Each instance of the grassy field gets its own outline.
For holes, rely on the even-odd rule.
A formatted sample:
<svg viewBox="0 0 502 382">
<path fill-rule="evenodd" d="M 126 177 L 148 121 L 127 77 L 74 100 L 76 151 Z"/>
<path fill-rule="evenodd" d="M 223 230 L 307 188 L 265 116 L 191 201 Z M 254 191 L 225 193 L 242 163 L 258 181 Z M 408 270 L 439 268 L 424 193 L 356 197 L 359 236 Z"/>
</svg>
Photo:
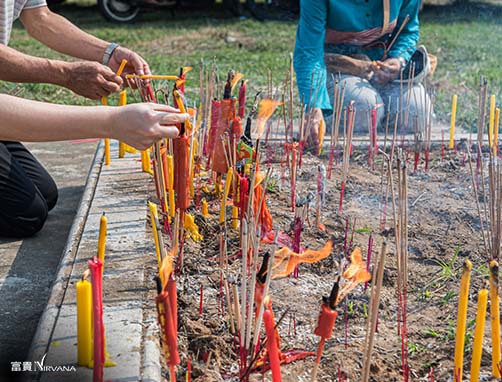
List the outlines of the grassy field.
<svg viewBox="0 0 502 382">
<path fill-rule="evenodd" d="M 274 21 L 260 22 L 247 18 L 233 18 L 219 5 L 210 10 L 178 10 L 174 17 L 169 10 L 145 14 L 139 22 L 125 26 L 114 25 L 103 20 L 94 4 L 87 0 L 63 4 L 56 10 L 85 30 L 99 37 L 125 45 L 141 53 L 149 62 L 154 73 L 176 73 L 181 65 L 198 66 L 201 60 L 215 60 L 223 77 L 230 67 L 244 73 L 252 89 L 261 89 L 266 85 L 268 68 L 272 70 L 276 86 L 284 79 L 288 64 L 289 54 L 293 49 L 296 26 L 296 21 Z M 502 52 L 499 48 L 502 31 L 502 6 L 478 3 L 460 7 L 447 6 L 426 6 L 421 15 L 421 40 L 431 52 L 439 57 L 439 65 L 433 80 L 437 96 L 436 114 L 440 121 L 447 121 L 451 96 L 456 92 L 459 96 L 458 118 L 464 127 L 474 126 L 477 113 L 477 88 L 481 74 L 489 79 L 490 90 L 499 100 L 502 87 L 502 77 L 499 66 L 502 61 Z M 46 85 L 32 85 L 22 85 L 24 97 L 63 103 L 84 104 L 90 103 L 66 90 Z M 11 46 L 29 54 L 52 57 L 61 57 L 31 39 L 18 24 L 12 33 Z M 4 90 L 12 86 L 3 83 Z M 195 82 L 188 86 L 198 86 Z M 199 78 L 196 73 L 192 78 Z"/>
</svg>

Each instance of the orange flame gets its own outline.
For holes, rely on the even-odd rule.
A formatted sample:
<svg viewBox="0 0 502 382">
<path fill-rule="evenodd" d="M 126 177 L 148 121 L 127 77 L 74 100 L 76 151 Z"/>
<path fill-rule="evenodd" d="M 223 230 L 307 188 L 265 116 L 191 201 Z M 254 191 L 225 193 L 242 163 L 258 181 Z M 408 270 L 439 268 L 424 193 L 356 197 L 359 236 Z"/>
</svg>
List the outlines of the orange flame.
<svg viewBox="0 0 502 382">
<path fill-rule="evenodd" d="M 282 104 L 282 102 L 275 100 L 269 99 L 265 99 L 260 102 L 259 107 L 257 122 L 254 132 L 257 136 L 257 138 L 260 138 L 264 131 L 265 125 L 268 120 L 272 115 L 278 106 Z"/>
<path fill-rule="evenodd" d="M 170 277 L 173 271 L 173 267 L 174 253 L 176 253 L 175 249 L 173 248 L 163 259 L 159 271 L 159 275 L 161 280 L 162 286 L 162 290 L 165 290 L 165 288 Z"/>
<path fill-rule="evenodd" d="M 234 89 L 237 84 L 244 76 L 242 73 L 238 72 L 236 72 L 233 79 L 232 78 L 231 87 L 231 93 L 233 93 Z"/>
<path fill-rule="evenodd" d="M 305 252 L 298 254 L 286 247 L 280 249 L 275 252 L 275 258 L 272 270 L 279 268 L 273 276 L 274 280 L 276 278 L 285 277 L 291 274 L 294 270 L 296 266 L 302 263 L 307 263 L 312 264 L 327 258 L 330 254 L 333 247 L 333 242 L 330 238 L 325 244 L 324 247 L 319 250 L 315 250 L 307 249 Z"/>
<path fill-rule="evenodd" d="M 342 276 L 346 281 L 342 287 L 339 293 L 336 304 L 342 301 L 359 283 L 363 283 L 369 281 L 371 277 L 370 273 L 366 269 L 365 263 L 362 259 L 361 248 L 356 248 L 352 253 L 350 257 L 351 263 L 349 267 L 343 272 Z"/>
<path fill-rule="evenodd" d="M 87 280 L 89 278 L 90 270 L 88 269 L 86 270 L 85 270 L 82 276 L 82 280 Z"/>
</svg>

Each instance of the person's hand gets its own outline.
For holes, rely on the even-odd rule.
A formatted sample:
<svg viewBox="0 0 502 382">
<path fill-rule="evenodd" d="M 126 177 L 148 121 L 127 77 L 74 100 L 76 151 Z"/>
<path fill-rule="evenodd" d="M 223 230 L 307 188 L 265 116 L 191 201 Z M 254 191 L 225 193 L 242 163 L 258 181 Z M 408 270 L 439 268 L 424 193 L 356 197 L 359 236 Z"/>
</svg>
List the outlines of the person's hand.
<svg viewBox="0 0 502 382">
<path fill-rule="evenodd" d="M 136 53 L 126 48 L 123 47 L 119 47 L 114 50 L 109 62 L 109 67 L 115 72 L 117 71 L 123 59 L 127 60 L 127 63 L 122 74 L 123 77 L 127 74 L 148 75 L 151 75 L 150 69 L 148 63 L 140 56 Z"/>
<path fill-rule="evenodd" d="M 122 78 L 118 76 L 108 67 L 96 62 L 86 61 L 80 61 L 76 62 L 69 62 L 65 64 L 65 72 L 63 85 L 77 94 L 95 100 L 112 93 L 119 91 L 123 82 Z"/>
<path fill-rule="evenodd" d="M 396 79 L 399 75 L 401 70 L 401 62 L 396 58 L 389 58 L 384 61 L 374 61 L 372 65 L 374 75 L 373 79 L 380 84 L 385 84 Z"/>
<path fill-rule="evenodd" d="M 111 119 L 111 130 L 109 134 L 110 137 L 122 141 L 135 148 L 141 150 L 147 149 L 155 142 L 163 138 L 176 138 L 179 134 L 178 128 L 174 125 L 182 123 L 190 117 L 187 113 L 182 114 L 176 109 L 166 105 L 147 103 L 137 103 L 119 107 L 114 107 Z"/>
<path fill-rule="evenodd" d="M 304 138 L 306 142 L 306 149 L 313 149 L 316 155 L 319 151 L 319 128 L 322 120 L 324 122 L 323 114 L 321 108 L 314 108 L 306 115 L 306 128 L 304 134 L 305 134 Z"/>
</svg>

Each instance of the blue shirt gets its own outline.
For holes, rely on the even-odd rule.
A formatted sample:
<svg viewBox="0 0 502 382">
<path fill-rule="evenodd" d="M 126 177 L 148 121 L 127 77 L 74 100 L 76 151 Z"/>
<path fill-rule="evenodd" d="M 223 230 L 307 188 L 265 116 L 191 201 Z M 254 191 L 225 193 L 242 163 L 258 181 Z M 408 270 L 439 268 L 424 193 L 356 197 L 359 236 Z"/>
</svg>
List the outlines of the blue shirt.
<svg viewBox="0 0 502 382">
<path fill-rule="evenodd" d="M 297 30 L 294 57 L 294 64 L 300 98 L 307 104 L 324 109 L 331 110 L 332 106 L 326 88 L 326 68 L 324 62 L 324 53 L 357 54 L 365 54 L 373 60 L 379 60 L 383 58 L 384 46 L 389 43 L 402 24 L 408 14 L 409 19 L 389 51 L 387 57 L 403 57 L 407 62 L 415 50 L 419 37 L 419 26 L 418 15 L 420 0 L 390 0 L 390 12 L 388 28 L 383 32 L 383 0 L 300 0 L 300 17 Z"/>
</svg>

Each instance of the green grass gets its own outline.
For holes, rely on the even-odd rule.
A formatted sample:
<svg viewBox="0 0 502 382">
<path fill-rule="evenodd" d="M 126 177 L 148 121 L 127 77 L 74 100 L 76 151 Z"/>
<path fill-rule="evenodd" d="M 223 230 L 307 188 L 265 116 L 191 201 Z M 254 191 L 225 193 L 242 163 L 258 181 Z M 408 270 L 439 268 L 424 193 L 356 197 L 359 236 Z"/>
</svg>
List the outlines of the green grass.
<svg viewBox="0 0 502 382">
<path fill-rule="evenodd" d="M 274 21 L 260 22 L 249 19 L 232 18 L 218 5 L 210 11 L 178 10 L 174 18 L 168 10 L 145 14 L 140 22 L 125 26 L 111 24 L 103 20 L 94 4 L 86 0 L 86 2 L 63 4 L 58 11 L 85 30 L 101 38 L 120 43 L 142 54 L 149 62 L 154 73 L 163 74 L 177 73 L 180 66 L 190 65 L 197 69 L 201 60 L 217 62 L 221 80 L 230 68 L 240 71 L 249 79 L 250 95 L 256 90 L 264 90 L 267 82 L 267 71 L 271 68 L 274 78 L 274 85 L 279 86 L 284 79 L 288 68 L 289 54 L 294 48 L 296 21 Z M 499 63 L 502 63 L 502 51 L 499 47 L 502 33 L 502 6 L 475 4 L 461 7 L 447 6 L 425 8 L 421 16 L 421 40 L 431 52 L 439 57 L 439 65 L 433 80 L 436 87 L 436 113 L 440 121 L 448 121 L 451 98 L 454 93 L 459 94 L 458 121 L 464 127 L 474 126 L 477 116 L 477 88 L 480 74 L 489 79 L 490 93 L 496 94 L 499 100 L 502 86 Z M 25 97 L 63 103 L 86 104 L 92 103 L 67 91 L 51 85 L 22 85 Z M 11 46 L 29 54 L 58 58 L 62 56 L 33 41 L 20 26 L 16 25 L 12 35 Z M 188 86 L 193 96 L 198 84 L 198 72 L 191 74 Z M 13 87 L 4 83 L 3 88 Z"/>
</svg>

